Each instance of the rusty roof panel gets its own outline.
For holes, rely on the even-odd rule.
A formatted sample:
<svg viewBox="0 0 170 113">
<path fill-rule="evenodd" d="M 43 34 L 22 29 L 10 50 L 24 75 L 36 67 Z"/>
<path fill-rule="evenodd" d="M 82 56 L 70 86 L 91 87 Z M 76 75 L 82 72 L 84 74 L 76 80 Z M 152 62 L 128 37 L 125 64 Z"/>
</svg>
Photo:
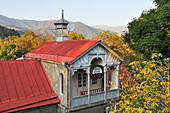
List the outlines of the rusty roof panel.
<svg viewBox="0 0 170 113">
<path fill-rule="evenodd" d="M 63 42 L 60 42 L 52 41 L 46 42 L 25 55 L 26 57 L 30 57 L 39 58 L 50 60 L 61 62 L 65 61 L 66 62 L 70 62 L 87 50 L 91 47 L 98 42 L 100 41 L 98 40 L 67 40 Z"/>
</svg>

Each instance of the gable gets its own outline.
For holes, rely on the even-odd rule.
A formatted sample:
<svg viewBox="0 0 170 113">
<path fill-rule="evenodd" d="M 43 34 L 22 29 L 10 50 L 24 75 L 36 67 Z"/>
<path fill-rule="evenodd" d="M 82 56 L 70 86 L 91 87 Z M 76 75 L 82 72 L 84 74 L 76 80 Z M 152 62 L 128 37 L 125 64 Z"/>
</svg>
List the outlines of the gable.
<svg viewBox="0 0 170 113">
<path fill-rule="evenodd" d="M 101 42 L 98 43 L 91 48 L 89 50 L 82 54 L 71 62 L 70 64 L 72 65 L 79 66 L 77 65 L 86 66 L 91 63 L 91 61 L 95 58 L 101 58 L 104 62 L 104 63 L 109 65 L 118 64 L 124 60 L 122 59 L 114 52 L 106 46 Z"/>
</svg>

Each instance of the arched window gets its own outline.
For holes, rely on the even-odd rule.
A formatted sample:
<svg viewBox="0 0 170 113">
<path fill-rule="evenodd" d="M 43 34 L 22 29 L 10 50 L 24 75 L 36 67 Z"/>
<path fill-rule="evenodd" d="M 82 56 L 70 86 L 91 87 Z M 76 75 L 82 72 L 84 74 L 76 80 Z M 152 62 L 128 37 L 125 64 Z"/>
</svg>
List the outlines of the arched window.
<svg viewBox="0 0 170 113">
<path fill-rule="evenodd" d="M 92 78 L 91 76 L 92 80 L 92 84 L 97 84 L 97 79 L 102 78 L 103 72 L 101 67 L 100 66 L 96 66 L 92 71 Z"/>
<path fill-rule="evenodd" d="M 63 94 L 63 74 L 60 73 L 60 94 Z"/>
</svg>

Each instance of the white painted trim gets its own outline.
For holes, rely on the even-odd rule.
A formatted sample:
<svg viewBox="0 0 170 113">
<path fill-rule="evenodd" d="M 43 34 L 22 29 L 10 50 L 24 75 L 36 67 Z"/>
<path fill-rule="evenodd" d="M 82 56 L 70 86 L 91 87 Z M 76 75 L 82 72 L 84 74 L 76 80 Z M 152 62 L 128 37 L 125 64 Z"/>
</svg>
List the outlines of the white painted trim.
<svg viewBox="0 0 170 113">
<path fill-rule="evenodd" d="M 90 65 L 88 68 L 87 76 L 88 74 L 88 103 L 90 103 Z"/>
<path fill-rule="evenodd" d="M 100 44 L 101 45 L 107 50 L 109 51 L 116 56 L 119 60 L 123 62 L 124 60 L 120 57 L 119 57 L 117 53 L 116 53 L 112 50 L 109 48 L 104 44 L 100 41 L 97 42 L 97 43 L 92 46 L 87 50 L 83 53 L 74 59 L 74 60 L 69 63 L 70 65 L 77 61 L 79 59 L 83 56 L 88 52 L 98 45 Z M 104 60 L 103 59 L 103 61 L 104 61 Z"/>
<path fill-rule="evenodd" d="M 102 57 L 98 56 L 94 56 L 90 59 L 89 63 L 90 65 L 92 61 L 96 58 L 101 58 L 104 64 L 105 64 L 105 61 Z"/>
</svg>

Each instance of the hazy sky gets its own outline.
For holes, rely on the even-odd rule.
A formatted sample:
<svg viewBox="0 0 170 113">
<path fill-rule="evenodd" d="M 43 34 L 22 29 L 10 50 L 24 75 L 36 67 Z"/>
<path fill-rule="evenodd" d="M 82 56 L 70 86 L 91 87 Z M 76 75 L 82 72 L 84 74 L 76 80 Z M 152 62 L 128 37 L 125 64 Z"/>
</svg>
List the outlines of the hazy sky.
<svg viewBox="0 0 170 113">
<path fill-rule="evenodd" d="M 64 9 L 65 18 L 66 20 L 75 22 L 79 21 L 91 26 L 100 25 L 119 26 L 126 25 L 135 17 L 139 17 L 143 10 L 147 10 L 155 6 L 152 0 L 0 0 L 0 14 L 11 18 L 23 19 L 40 20 L 53 20 L 60 19 L 61 17 L 61 10 Z"/>
</svg>

